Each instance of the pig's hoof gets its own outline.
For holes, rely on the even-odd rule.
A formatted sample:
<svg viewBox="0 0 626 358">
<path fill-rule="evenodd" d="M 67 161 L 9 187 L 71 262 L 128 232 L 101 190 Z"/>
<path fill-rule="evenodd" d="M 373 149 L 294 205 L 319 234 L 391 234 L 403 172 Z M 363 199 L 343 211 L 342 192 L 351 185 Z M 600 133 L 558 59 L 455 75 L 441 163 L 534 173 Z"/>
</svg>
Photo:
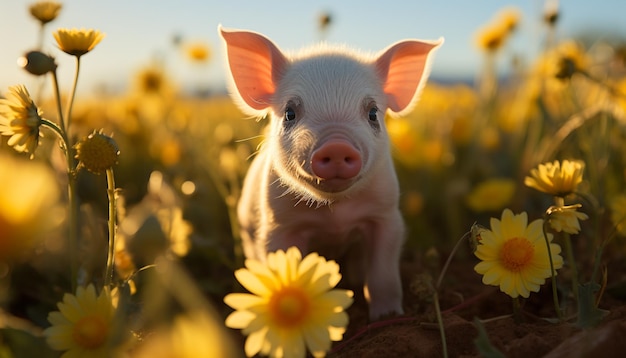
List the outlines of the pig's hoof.
<svg viewBox="0 0 626 358">
<path fill-rule="evenodd" d="M 394 311 L 389 311 L 382 314 L 378 314 L 376 315 L 370 314 L 370 318 L 369 320 L 370 322 L 381 321 L 391 319 L 402 316 L 404 314 L 402 310 L 398 311 L 392 310 Z"/>
</svg>

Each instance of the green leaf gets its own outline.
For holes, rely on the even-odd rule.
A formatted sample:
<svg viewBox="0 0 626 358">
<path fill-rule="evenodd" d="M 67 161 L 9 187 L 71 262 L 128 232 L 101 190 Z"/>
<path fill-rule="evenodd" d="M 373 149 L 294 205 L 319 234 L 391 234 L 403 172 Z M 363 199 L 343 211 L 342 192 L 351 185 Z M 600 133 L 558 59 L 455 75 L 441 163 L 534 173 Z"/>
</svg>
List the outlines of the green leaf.
<svg viewBox="0 0 626 358">
<path fill-rule="evenodd" d="M 601 286 L 597 283 L 591 282 L 579 285 L 578 294 L 578 315 L 577 326 L 584 328 L 588 328 L 593 326 L 600 322 L 609 312 L 598 308 L 596 304 L 596 294 L 600 289 Z"/>
<path fill-rule="evenodd" d="M 474 341 L 474 343 L 479 352 L 481 357 L 486 358 L 506 358 L 505 355 L 492 345 L 490 341 L 486 331 L 482 323 L 475 317 L 474 324 L 478 330 L 478 337 Z"/>
<path fill-rule="evenodd" d="M 21 357 L 36 357 L 40 358 L 57 357 L 58 353 L 51 350 L 43 338 L 35 336 L 28 332 L 22 330 L 10 328 L 0 329 L 0 342 L 4 343 L 0 348 L 0 358 Z"/>
</svg>

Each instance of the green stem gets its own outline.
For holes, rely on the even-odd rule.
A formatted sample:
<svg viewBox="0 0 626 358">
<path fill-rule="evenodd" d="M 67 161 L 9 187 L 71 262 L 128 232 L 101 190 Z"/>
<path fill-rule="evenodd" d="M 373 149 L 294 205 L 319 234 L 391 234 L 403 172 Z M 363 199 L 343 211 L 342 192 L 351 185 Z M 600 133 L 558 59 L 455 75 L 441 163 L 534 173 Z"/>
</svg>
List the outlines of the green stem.
<svg viewBox="0 0 626 358">
<path fill-rule="evenodd" d="M 112 283 L 114 272 L 115 239 L 116 233 L 116 191 L 113 168 L 106 169 L 107 191 L 109 202 L 109 207 L 108 230 L 109 236 L 107 261 L 104 280 L 104 287 L 110 289 Z"/>
<path fill-rule="evenodd" d="M 73 100 L 73 94 L 66 116 L 64 117 L 61 104 L 60 88 L 58 84 L 58 79 L 56 69 L 52 73 L 54 89 L 57 107 L 59 125 L 58 125 L 43 119 L 42 124 L 47 126 L 53 130 L 61 139 L 67 165 L 68 177 L 69 224 L 68 233 L 72 292 L 76 291 L 78 275 L 78 227 L 79 207 L 76 183 L 76 170 L 75 159 L 72 150 L 72 143 L 70 142 L 68 134 L 69 130 L 69 119 L 66 126 L 64 118 L 68 118 L 71 113 L 71 103 Z M 78 68 L 77 68 L 75 84 L 78 76 Z"/>
<path fill-rule="evenodd" d="M 62 111 L 61 100 L 60 91 L 58 83 L 57 70 L 56 72 L 56 69 L 52 71 L 53 83 L 58 114 L 59 119 L 58 119 L 60 126 L 64 133 L 67 132 L 67 128 L 65 127 L 64 118 Z"/>
<path fill-rule="evenodd" d="M 70 96 L 68 99 L 65 118 L 67 119 L 67 130 L 69 131 L 70 124 L 71 120 L 71 114 L 74 100 L 77 87 L 77 85 L 80 69 L 80 56 L 76 56 L 76 67 L 75 71 L 74 80 L 70 94 Z"/>
<path fill-rule="evenodd" d="M 517 297 L 512 298 L 513 308 L 513 314 L 514 322 L 517 324 L 523 323 L 522 322 L 521 305 L 519 296 Z"/>
<path fill-rule="evenodd" d="M 549 242 L 548 237 L 547 230 L 548 220 L 544 220 L 543 227 L 543 236 L 546 244 L 549 261 L 551 272 L 551 278 L 553 301 L 554 305 L 557 316 L 560 322 L 564 321 L 563 320 L 563 316 L 560 307 L 558 297 L 556 277 L 555 272 L 551 249 L 550 240 Z"/>
<path fill-rule="evenodd" d="M 67 134 L 60 126 L 46 119 L 41 119 L 41 125 L 48 127 L 61 139 L 61 146 L 64 152 L 66 158 L 68 174 L 68 191 L 69 213 L 69 223 L 68 227 L 71 278 L 72 293 L 76 290 L 78 273 L 78 244 L 77 240 L 78 228 L 78 219 L 79 209 L 76 185 L 76 179 L 75 162 Z"/>
<path fill-rule="evenodd" d="M 45 29 L 45 25 L 44 23 L 40 23 L 39 31 L 38 33 L 37 50 L 42 51 L 43 51 L 43 45 Z"/>
<path fill-rule="evenodd" d="M 64 150 L 68 145 L 68 141 L 64 131 L 56 124 L 55 123 L 43 118 L 41 120 L 41 125 L 45 126 L 51 129 L 59 138 L 62 142 L 62 146 Z"/>
<path fill-rule="evenodd" d="M 570 235 L 567 233 L 563 233 L 565 248 L 566 253 L 568 261 L 570 266 L 572 278 L 572 288 L 575 300 L 578 301 L 578 276 L 576 264 L 574 257 L 573 249 Z"/>
<path fill-rule="evenodd" d="M 74 160 L 70 150 L 72 149 L 68 147 L 66 154 L 68 165 L 68 186 L 69 208 L 69 245 L 70 255 L 71 277 L 72 292 L 75 292 L 78 284 L 78 267 L 79 269 L 78 259 L 79 255 L 78 234 L 79 202 L 76 184 L 76 172 L 73 165 Z"/>
<path fill-rule="evenodd" d="M 433 290 L 433 297 L 435 308 L 438 324 L 442 343 L 443 351 L 443 357 L 446 358 L 448 357 L 446 337 L 445 334 L 445 330 L 444 326 L 440 307 L 439 302 L 437 290 Z"/>
</svg>

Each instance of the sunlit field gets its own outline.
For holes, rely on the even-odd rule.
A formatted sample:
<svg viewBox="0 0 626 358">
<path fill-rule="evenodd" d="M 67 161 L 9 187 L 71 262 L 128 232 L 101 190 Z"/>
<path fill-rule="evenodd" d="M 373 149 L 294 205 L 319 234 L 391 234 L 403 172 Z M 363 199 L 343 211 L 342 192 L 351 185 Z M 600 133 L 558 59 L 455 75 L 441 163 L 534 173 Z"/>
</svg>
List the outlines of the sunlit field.
<svg viewBox="0 0 626 358">
<path fill-rule="evenodd" d="M 520 13 L 507 7 L 474 33 L 475 45 L 484 57 L 476 82 L 441 83 L 429 80 L 415 109 L 405 117 L 385 117 L 401 189 L 401 210 L 408 230 L 401 261 L 405 314 L 369 322 L 364 294 L 343 283 L 339 264 L 313 253 L 307 256 L 294 248 L 272 254 L 266 264 L 244 258 L 235 210 L 248 166 L 262 142 L 266 120 L 246 117 L 227 95 L 181 90 L 181 84 L 156 62 L 136 72 L 126 93 L 76 93 L 76 81 L 81 81 L 80 65 L 98 55 L 98 44 L 108 40 L 98 29 L 58 29 L 53 22 L 63 7 L 42 0 L 29 9 L 46 36 L 55 39 L 58 52 L 26 52 L 20 66 L 33 75 L 31 82 L 0 89 L 0 357 L 121 357 L 356 356 L 530 356 L 607 353 L 607 339 L 623 348 L 624 317 L 626 300 L 626 43 L 557 37 L 559 9 L 547 9 L 536 17 L 543 20 L 544 43 L 537 57 L 515 62 L 502 55 L 519 24 Z M 182 51 L 191 66 L 223 59 L 203 44 L 180 44 L 176 49 Z M 55 57 L 74 56 L 77 71 L 71 81 L 58 78 Z M 420 348 L 413 333 L 431 342 Z M 324 17 L 319 27 L 332 26 L 331 17 Z M 495 69 L 506 62 L 504 75 Z M 521 339 L 534 333 L 535 342 Z"/>
</svg>

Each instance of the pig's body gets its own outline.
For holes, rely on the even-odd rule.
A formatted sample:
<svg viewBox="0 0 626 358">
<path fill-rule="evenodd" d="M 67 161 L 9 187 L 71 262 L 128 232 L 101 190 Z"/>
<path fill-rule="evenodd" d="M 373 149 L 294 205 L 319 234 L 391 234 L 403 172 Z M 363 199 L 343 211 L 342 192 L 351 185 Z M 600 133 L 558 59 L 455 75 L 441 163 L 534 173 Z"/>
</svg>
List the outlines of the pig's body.
<svg viewBox="0 0 626 358">
<path fill-rule="evenodd" d="M 357 266 L 362 264 L 365 286 L 370 298 L 370 317 L 374 319 L 388 313 L 402 313 L 402 291 L 399 270 L 399 259 L 404 237 L 404 226 L 398 206 L 399 190 L 384 122 L 384 114 L 387 108 L 395 112 L 405 111 L 414 101 L 423 83 L 429 53 L 438 43 L 407 41 L 392 46 L 376 58 L 367 58 L 342 50 L 320 49 L 298 57 L 288 58 L 270 41 L 257 33 L 221 30 L 221 34 L 226 41 L 230 68 L 237 97 L 244 111 L 258 116 L 270 112 L 271 119 L 265 141 L 254 160 L 246 177 L 238 209 L 245 255 L 249 258 L 264 260 L 268 252 L 296 246 L 305 254 L 315 251 L 330 259 L 339 259 L 347 254 L 352 257 L 356 247 L 362 254 Z"/>
</svg>

